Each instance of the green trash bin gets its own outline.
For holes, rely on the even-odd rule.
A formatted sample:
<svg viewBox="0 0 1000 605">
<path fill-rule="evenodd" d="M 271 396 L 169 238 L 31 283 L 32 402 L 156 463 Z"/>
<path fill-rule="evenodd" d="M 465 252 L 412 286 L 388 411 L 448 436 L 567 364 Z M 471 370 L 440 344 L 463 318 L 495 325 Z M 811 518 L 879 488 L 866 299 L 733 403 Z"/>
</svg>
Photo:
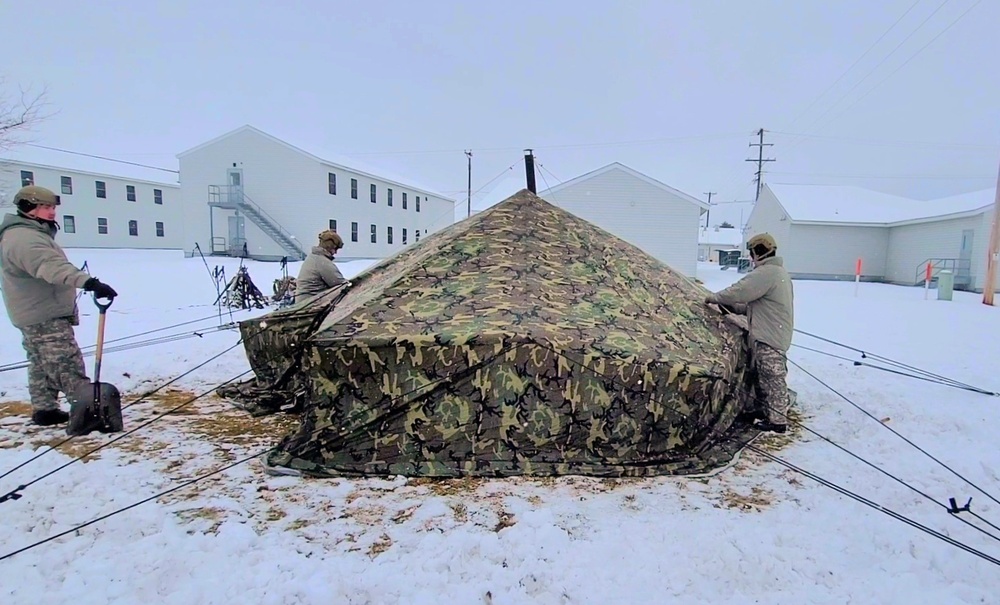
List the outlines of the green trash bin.
<svg viewBox="0 0 1000 605">
<path fill-rule="evenodd" d="M 941 270 L 938 275 L 938 282 L 937 286 L 938 296 L 938 300 L 942 300 L 951 301 L 953 296 L 954 278 L 953 272 L 949 270 Z"/>
</svg>

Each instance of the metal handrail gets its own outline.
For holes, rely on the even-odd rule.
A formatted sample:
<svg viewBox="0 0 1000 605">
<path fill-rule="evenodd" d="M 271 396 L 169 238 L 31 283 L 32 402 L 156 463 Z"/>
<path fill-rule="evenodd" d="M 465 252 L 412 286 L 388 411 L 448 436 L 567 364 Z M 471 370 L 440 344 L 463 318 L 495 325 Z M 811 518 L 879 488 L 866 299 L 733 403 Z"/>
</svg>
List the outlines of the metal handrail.
<svg viewBox="0 0 1000 605">
<path fill-rule="evenodd" d="M 228 198 L 232 194 L 233 190 L 239 191 L 238 199 L 238 203 L 249 207 L 269 220 L 273 227 L 284 237 L 302 254 L 304 254 L 302 247 L 297 243 L 298 241 L 293 235 L 282 227 L 279 222 L 256 203 L 239 187 L 214 185 L 209 185 L 209 191 L 210 201 L 214 196 L 217 200 L 225 192 Z"/>
<path fill-rule="evenodd" d="M 949 258 L 939 257 L 937 258 L 929 258 L 920 263 L 915 270 L 915 283 L 919 284 L 923 282 L 926 275 L 926 267 L 929 262 L 931 265 L 931 280 L 933 281 L 942 270 L 951 270 L 957 277 L 960 270 L 964 270 L 971 274 L 972 263 L 971 259 Z"/>
</svg>

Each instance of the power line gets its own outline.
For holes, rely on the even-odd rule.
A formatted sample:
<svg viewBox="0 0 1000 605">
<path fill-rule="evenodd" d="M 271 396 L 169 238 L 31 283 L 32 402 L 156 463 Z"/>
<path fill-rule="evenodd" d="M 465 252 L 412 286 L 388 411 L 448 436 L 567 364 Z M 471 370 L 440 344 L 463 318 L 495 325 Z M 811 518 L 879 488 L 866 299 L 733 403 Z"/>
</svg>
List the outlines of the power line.
<svg viewBox="0 0 1000 605">
<path fill-rule="evenodd" d="M 951 0 L 945 0 L 900 42 L 880 61 L 846 92 L 818 116 L 811 124 L 810 128 L 820 121 L 826 115 L 838 104 L 866 80 L 887 60 L 892 56 L 918 31 L 939 11 Z M 793 141 L 789 147 L 796 145 L 800 141 Z"/>
<path fill-rule="evenodd" d="M 788 124 L 789 127 L 793 124 L 810 109 L 837 84 L 863 59 L 877 46 L 879 42 L 907 16 L 922 0 L 916 0 L 889 28 L 885 30 L 879 38 L 867 48 L 863 54 L 857 59 L 827 88 L 818 96 L 803 110 L 792 119 Z"/>
<path fill-rule="evenodd" d="M 160 167 L 143 164 L 112 158 L 101 156 L 59 148 L 30 143 L 24 143 L 24 145 L 54 151 L 98 159 L 125 164 L 167 172 L 175 174 L 179 174 L 178 170 L 169 169 Z"/>
<path fill-rule="evenodd" d="M 826 123 L 832 123 L 857 104 L 899 71 L 956 24 L 977 6 L 981 3 L 982 0 L 978 0 L 948 25 L 945 29 L 940 32 L 912 55 L 903 63 L 896 68 L 860 97 Z"/>
<path fill-rule="evenodd" d="M 765 131 L 774 135 L 814 139 L 823 139 L 878 146 L 926 147 L 937 148 L 962 148 L 988 151 L 992 152 L 1000 150 L 1000 145 L 992 144 L 958 143 L 919 141 L 891 140 L 880 140 L 846 137 L 772 130 Z"/>
</svg>

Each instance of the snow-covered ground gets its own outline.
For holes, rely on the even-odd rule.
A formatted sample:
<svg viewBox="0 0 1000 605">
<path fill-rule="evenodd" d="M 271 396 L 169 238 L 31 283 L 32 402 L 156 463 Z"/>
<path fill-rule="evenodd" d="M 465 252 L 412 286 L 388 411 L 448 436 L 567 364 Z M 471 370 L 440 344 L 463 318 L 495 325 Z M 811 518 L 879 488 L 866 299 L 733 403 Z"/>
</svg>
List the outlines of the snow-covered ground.
<svg viewBox="0 0 1000 605">
<path fill-rule="evenodd" d="M 583 478 L 437 481 L 415 480 L 314 480 L 269 476 L 253 461 L 0 561 L 0 593 L 11 603 L 363 603 L 993 603 L 1000 588 L 998 567 L 748 451 L 734 466 L 712 477 L 605 481 Z M 798 334 L 790 358 L 878 418 L 874 421 L 792 364 L 789 383 L 799 393 L 798 412 L 805 425 L 944 503 L 951 497 L 1000 526 L 1000 506 L 879 424 L 901 433 L 992 495 L 1000 495 L 999 398 L 886 372 L 800 348 L 809 347 L 860 360 L 853 352 Z M 252 418 L 208 396 L 22 490 L 23 498 L 0 503 L 0 557 L 265 449 L 296 424 L 291 417 Z M 1000 310 L 981 305 L 979 295 L 956 293 L 953 301 L 924 300 L 924 290 L 871 284 L 835 283 L 795 282 L 797 328 L 993 391 L 1000 391 L 995 359 L 1000 359 Z M 235 330 L 220 330 L 215 288 L 201 259 L 184 259 L 180 253 L 70 250 L 71 259 L 120 291 L 106 322 L 110 346 L 200 330 L 201 335 L 106 354 L 102 378 L 120 387 L 127 403 L 238 342 Z M 761 438 L 755 445 L 976 549 L 1000 558 L 1000 543 L 962 523 L 940 507 L 799 427 L 790 436 Z M 20 369 L 0 372 L 0 475 L 63 438 L 63 431 L 27 425 L 26 372 Z M 240 346 L 125 412 L 130 429 L 249 369 Z M 94 435 L 77 439 L 0 480 L 0 495 L 57 467 L 112 437 Z M 5 319 L 0 320 L 0 364 L 23 362 L 19 336 Z M 251 276 L 265 294 L 281 273 L 278 264 L 248 263 Z M 705 263 L 698 276 L 714 291 L 740 276 Z M 88 297 L 77 339 L 86 346 L 96 339 L 96 313 Z M 196 323 L 119 342 L 122 337 L 199 318 Z M 359 260 L 341 267 L 349 278 L 372 263 Z M 208 259 L 233 276 L 239 261 Z M 236 321 L 263 312 L 233 312 Z"/>
</svg>

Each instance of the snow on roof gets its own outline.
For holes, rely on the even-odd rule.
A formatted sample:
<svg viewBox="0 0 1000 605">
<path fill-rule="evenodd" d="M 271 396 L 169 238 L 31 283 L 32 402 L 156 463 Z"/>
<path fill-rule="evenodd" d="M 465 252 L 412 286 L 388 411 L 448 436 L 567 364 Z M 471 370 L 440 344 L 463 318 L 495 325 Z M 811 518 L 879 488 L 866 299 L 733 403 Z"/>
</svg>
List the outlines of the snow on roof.
<svg viewBox="0 0 1000 605">
<path fill-rule="evenodd" d="M 0 152 L 0 164 L 8 163 L 13 164 L 23 163 L 58 170 L 63 170 L 100 176 L 114 177 L 125 180 L 141 181 L 177 187 L 179 179 L 176 170 L 176 160 L 171 160 L 170 165 L 164 165 L 162 170 L 136 165 L 144 162 L 126 163 L 109 159 L 104 159 L 26 145 L 21 145 L 11 149 Z"/>
<path fill-rule="evenodd" d="M 179 153 L 178 158 L 243 131 L 249 131 L 269 139 L 296 151 L 312 157 L 320 163 L 356 172 L 403 187 L 410 188 L 429 195 L 449 201 L 456 201 L 451 197 L 446 195 L 407 176 L 395 174 L 378 166 L 371 165 L 353 158 L 334 153 L 316 146 L 309 145 L 305 146 L 293 144 L 250 125 L 245 125 Z"/>
<path fill-rule="evenodd" d="M 705 229 L 699 229 L 698 240 L 699 245 L 728 246 L 735 248 L 740 247 L 743 242 L 743 235 L 740 229 L 732 228 L 717 228 Z"/>
<path fill-rule="evenodd" d="M 540 192 L 539 195 L 544 198 L 546 194 L 554 193 L 612 170 L 620 170 L 636 178 L 679 197 L 705 210 L 710 208 L 707 203 L 649 176 L 631 168 L 619 162 L 612 163 L 559 184 Z"/>
<path fill-rule="evenodd" d="M 767 184 L 791 219 L 797 222 L 810 222 L 876 224 L 883 225 L 977 210 L 992 200 L 988 190 L 936 200 L 915 200 L 848 185 L 821 185 Z"/>
</svg>

